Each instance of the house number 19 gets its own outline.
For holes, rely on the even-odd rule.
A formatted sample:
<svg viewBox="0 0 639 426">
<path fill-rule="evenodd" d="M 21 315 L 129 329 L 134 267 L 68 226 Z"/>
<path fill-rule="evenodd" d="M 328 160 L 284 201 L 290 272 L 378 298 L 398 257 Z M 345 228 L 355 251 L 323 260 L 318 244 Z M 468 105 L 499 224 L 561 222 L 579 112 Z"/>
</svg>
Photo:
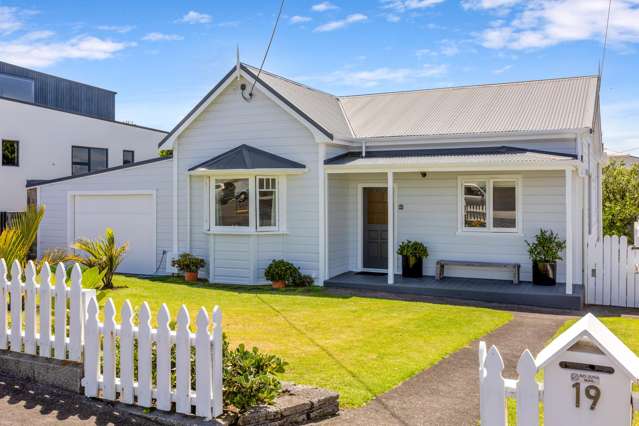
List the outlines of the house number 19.
<svg viewBox="0 0 639 426">
<path fill-rule="evenodd" d="M 601 391 L 599 387 L 594 385 L 587 385 L 584 390 L 585 397 L 591 401 L 590 410 L 594 410 L 601 396 Z M 575 382 L 572 386 L 575 390 L 575 405 L 578 409 L 580 407 L 581 389 L 581 382 Z"/>
</svg>

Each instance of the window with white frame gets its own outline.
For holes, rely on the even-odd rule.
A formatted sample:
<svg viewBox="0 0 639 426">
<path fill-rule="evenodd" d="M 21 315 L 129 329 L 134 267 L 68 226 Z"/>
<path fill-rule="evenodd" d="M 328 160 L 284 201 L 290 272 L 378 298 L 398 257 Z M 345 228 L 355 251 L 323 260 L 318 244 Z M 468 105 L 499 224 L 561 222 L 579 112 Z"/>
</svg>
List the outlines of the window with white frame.
<svg viewBox="0 0 639 426">
<path fill-rule="evenodd" d="M 519 178 L 494 177 L 488 178 L 471 177 L 473 178 L 460 178 L 460 227 L 462 231 L 473 232 L 518 232 L 520 225 L 520 211 L 519 200 L 520 182 Z"/>
<path fill-rule="evenodd" d="M 277 231 L 281 229 L 279 213 L 280 197 L 280 178 L 271 176 L 252 176 L 248 177 L 234 177 L 230 178 L 216 177 L 211 177 L 211 228 L 220 231 L 231 230 L 248 232 L 255 231 Z"/>
</svg>

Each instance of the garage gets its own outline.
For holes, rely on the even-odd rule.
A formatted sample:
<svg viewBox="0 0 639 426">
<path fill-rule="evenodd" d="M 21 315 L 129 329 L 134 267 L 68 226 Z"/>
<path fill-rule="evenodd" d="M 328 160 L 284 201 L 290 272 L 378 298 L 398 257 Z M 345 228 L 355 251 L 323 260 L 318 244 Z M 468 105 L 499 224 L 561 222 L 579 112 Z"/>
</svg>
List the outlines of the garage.
<svg viewBox="0 0 639 426">
<path fill-rule="evenodd" d="M 69 241 L 72 242 L 80 238 L 87 238 L 94 239 L 103 235 L 107 227 L 112 228 L 115 234 L 117 245 L 129 242 L 129 248 L 123 262 L 117 271 L 121 273 L 142 274 L 153 274 L 156 270 L 156 201 L 155 192 L 149 192 L 75 193 L 69 193 Z"/>
</svg>

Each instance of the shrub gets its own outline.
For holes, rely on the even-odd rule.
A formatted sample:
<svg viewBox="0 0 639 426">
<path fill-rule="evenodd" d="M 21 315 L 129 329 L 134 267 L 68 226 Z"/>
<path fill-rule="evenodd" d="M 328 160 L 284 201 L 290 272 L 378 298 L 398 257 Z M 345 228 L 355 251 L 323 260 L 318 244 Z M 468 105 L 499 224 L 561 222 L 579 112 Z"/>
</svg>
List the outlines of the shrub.
<svg viewBox="0 0 639 426">
<path fill-rule="evenodd" d="M 43 206 L 37 207 L 30 206 L 25 212 L 16 214 L 10 221 L 8 225 L 5 229 L 0 231 L 0 258 L 4 259 L 10 271 L 14 260 L 18 260 L 24 267 L 31 247 L 36 239 L 37 232 L 41 221 L 44 216 L 45 210 Z"/>
<path fill-rule="evenodd" d="M 183 272 L 197 272 L 206 265 L 206 261 L 189 253 L 181 253 L 177 259 L 173 259 L 171 263 L 172 266 Z"/>
<path fill-rule="evenodd" d="M 125 254 L 128 249 L 128 241 L 120 246 L 116 245 L 114 231 L 107 227 L 104 238 L 99 238 L 95 240 L 81 239 L 72 244 L 72 248 L 85 252 L 86 256 L 77 258 L 76 260 L 89 268 L 96 267 L 101 271 L 105 271 L 102 280 L 102 289 L 108 289 L 113 288 L 113 276 L 116 270 L 123 260 Z"/>
<path fill-rule="evenodd" d="M 299 274 L 293 278 L 292 285 L 296 287 L 309 287 L 313 285 L 314 281 L 313 277 L 307 274 Z"/>
<path fill-rule="evenodd" d="M 264 275 L 267 280 L 272 281 L 278 281 L 282 280 L 288 283 L 293 283 L 298 277 L 301 273 L 298 268 L 291 263 L 287 261 L 279 259 L 281 260 L 274 260 L 269 264 L 265 270 Z"/>
<path fill-rule="evenodd" d="M 532 261 L 538 263 L 551 263 L 562 259 L 561 252 L 566 248 L 566 242 L 560 239 L 558 235 L 551 230 L 540 229 L 535 238 L 533 244 L 526 240 L 529 255 Z"/>
<path fill-rule="evenodd" d="M 398 248 L 397 253 L 398 255 L 405 256 L 409 257 L 409 263 L 411 267 L 416 263 L 418 258 L 424 258 L 428 257 L 428 252 L 427 248 L 423 243 L 416 241 L 406 240 L 401 243 Z"/>
<path fill-rule="evenodd" d="M 230 406 L 240 412 L 257 405 L 266 404 L 272 404 L 281 392 L 281 384 L 277 376 L 285 372 L 286 363 L 278 356 L 261 352 L 255 347 L 248 351 L 242 343 L 231 351 L 225 336 L 224 341 L 224 362 L 223 377 L 224 383 L 223 398 L 226 406 Z"/>
</svg>

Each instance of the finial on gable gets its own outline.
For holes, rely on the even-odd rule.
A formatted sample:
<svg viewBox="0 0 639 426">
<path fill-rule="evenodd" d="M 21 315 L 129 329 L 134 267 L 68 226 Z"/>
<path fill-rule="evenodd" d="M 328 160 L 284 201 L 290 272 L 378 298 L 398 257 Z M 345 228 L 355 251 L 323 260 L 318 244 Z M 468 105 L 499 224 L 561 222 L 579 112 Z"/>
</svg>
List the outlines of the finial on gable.
<svg viewBox="0 0 639 426">
<path fill-rule="evenodd" d="M 236 48 L 236 69 L 237 79 L 239 82 L 241 75 L 241 69 L 240 54 L 239 43 Z"/>
</svg>

